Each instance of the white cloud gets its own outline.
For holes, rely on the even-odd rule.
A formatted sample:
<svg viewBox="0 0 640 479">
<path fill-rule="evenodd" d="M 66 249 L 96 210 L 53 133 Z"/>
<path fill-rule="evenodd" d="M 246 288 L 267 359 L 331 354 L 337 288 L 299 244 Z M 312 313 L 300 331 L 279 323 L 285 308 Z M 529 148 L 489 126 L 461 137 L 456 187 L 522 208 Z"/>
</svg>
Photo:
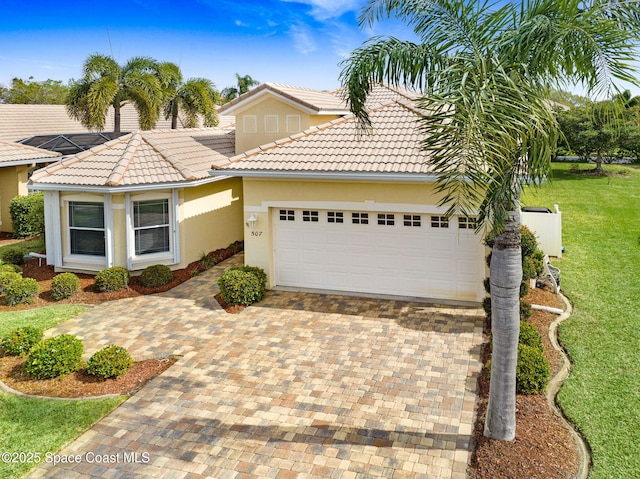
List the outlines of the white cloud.
<svg viewBox="0 0 640 479">
<path fill-rule="evenodd" d="M 338 17 L 349 11 L 359 11 L 365 1 L 362 0 L 281 0 L 283 1 L 293 3 L 299 3 L 312 6 L 310 14 L 317 20 L 322 21 L 332 18 Z"/>
<path fill-rule="evenodd" d="M 290 26 L 288 33 L 294 41 L 294 45 L 297 51 L 305 55 L 311 53 L 317 49 L 315 42 L 308 27 L 303 24 L 299 23 Z"/>
<path fill-rule="evenodd" d="M 248 27 L 249 25 L 249 24 L 244 22 L 240 20 L 236 20 L 235 23 L 236 26 L 241 27 Z"/>
</svg>

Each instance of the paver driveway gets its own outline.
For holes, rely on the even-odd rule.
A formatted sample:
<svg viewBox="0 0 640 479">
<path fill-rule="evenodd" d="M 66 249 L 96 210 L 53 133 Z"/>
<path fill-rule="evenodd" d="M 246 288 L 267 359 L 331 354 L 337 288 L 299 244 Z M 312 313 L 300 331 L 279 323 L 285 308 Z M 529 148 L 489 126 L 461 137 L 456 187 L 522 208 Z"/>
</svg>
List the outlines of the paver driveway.
<svg viewBox="0 0 640 479">
<path fill-rule="evenodd" d="M 52 333 L 72 332 L 83 338 L 88 355 L 111 341 L 127 347 L 137 360 L 163 354 L 183 355 L 176 364 L 59 453 L 81 455 L 79 464 L 42 465 L 27 477 L 173 478 L 464 478 L 468 462 L 483 323 L 478 309 L 434 307 L 420 303 L 273 291 L 263 302 L 236 315 L 227 314 L 214 302 L 215 280 L 223 269 L 221 265 L 165 294 L 123 300 L 96 307 L 58 326 Z"/>
</svg>

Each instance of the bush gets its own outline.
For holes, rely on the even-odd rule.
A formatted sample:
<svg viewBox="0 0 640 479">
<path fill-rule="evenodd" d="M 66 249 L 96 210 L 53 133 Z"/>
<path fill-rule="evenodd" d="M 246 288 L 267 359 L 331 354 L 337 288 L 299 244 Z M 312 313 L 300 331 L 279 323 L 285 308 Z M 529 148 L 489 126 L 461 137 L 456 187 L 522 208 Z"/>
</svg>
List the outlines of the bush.
<svg viewBox="0 0 640 479">
<path fill-rule="evenodd" d="M 22 328 L 11 331 L 8 335 L 4 337 L 0 343 L 0 347 L 5 353 L 9 355 L 22 357 L 30 351 L 32 347 L 41 341 L 44 333 L 39 329 L 27 326 Z"/>
<path fill-rule="evenodd" d="M 543 273 L 544 269 L 544 259 L 545 253 L 541 250 L 537 249 L 530 257 L 534 266 L 537 278 Z"/>
<path fill-rule="evenodd" d="M 61 273 L 53 278 L 51 284 L 51 295 L 54 300 L 58 301 L 69 297 L 75 294 L 78 290 L 80 286 L 79 278 L 74 273 Z"/>
<path fill-rule="evenodd" d="M 21 277 L 13 281 L 7 286 L 4 292 L 5 294 L 5 301 L 7 305 L 12 306 L 23 303 L 32 303 L 34 297 L 39 293 L 39 286 L 36 280 L 32 278 L 23 278 Z"/>
<path fill-rule="evenodd" d="M 9 248 L 2 252 L 0 259 L 5 263 L 16 265 L 22 265 L 24 262 L 24 253 L 20 249 L 14 248 Z"/>
<path fill-rule="evenodd" d="M 531 304 L 523 300 L 520 300 L 520 320 L 522 321 L 526 321 L 531 317 L 532 311 Z"/>
<path fill-rule="evenodd" d="M 247 306 L 261 300 L 265 294 L 264 286 L 260 281 L 257 275 L 251 272 L 244 271 L 237 269 L 229 269 L 222 274 L 218 280 L 221 298 L 230 305 L 243 305 Z"/>
<path fill-rule="evenodd" d="M 134 363 L 133 359 L 125 348 L 111 344 L 96 352 L 89 360 L 87 364 L 87 373 L 97 377 L 102 380 L 110 378 L 117 378 L 123 375 Z"/>
<path fill-rule="evenodd" d="M 79 370 L 83 364 L 82 360 L 83 346 L 82 342 L 76 336 L 65 334 L 50 338 L 35 345 L 29 353 L 28 357 L 23 366 L 25 372 L 30 376 L 37 379 L 46 379 L 58 377 Z"/>
<path fill-rule="evenodd" d="M 521 321 L 520 325 L 519 344 L 522 344 L 539 349 L 543 352 L 543 348 L 542 335 L 538 331 L 533 324 L 525 321 Z"/>
<path fill-rule="evenodd" d="M 0 273 L 9 272 L 22 273 L 22 268 L 19 266 L 15 264 L 9 263 L 3 263 L 0 259 Z"/>
<path fill-rule="evenodd" d="M 521 246 L 522 258 L 532 256 L 537 249 L 538 245 L 536 237 L 534 233 L 530 229 L 525 226 L 521 226 Z"/>
<path fill-rule="evenodd" d="M 550 375 L 550 371 L 548 363 L 541 349 L 523 344 L 518 344 L 518 356 L 516 374 L 516 392 L 520 394 L 534 394 L 543 393 L 547 385 Z"/>
<path fill-rule="evenodd" d="M 14 237 L 19 238 L 23 238 L 41 235 L 44 233 L 44 193 L 36 193 L 25 196 L 18 196 L 13 198 L 10 203 L 9 208 L 13 226 L 14 233 Z"/>
<path fill-rule="evenodd" d="M 267 276 L 266 272 L 261 268 L 253 266 L 241 266 L 229 268 L 232 270 L 237 270 L 249 273 L 254 274 L 257 278 L 266 292 L 266 288 Z M 264 293 L 263 296 L 260 300 L 264 298 Z"/>
<path fill-rule="evenodd" d="M 521 298 L 525 297 L 528 293 L 530 289 L 528 282 L 523 281 L 520 286 L 519 296 Z"/>
<path fill-rule="evenodd" d="M 490 296 L 488 296 L 483 299 L 482 306 L 486 314 L 487 318 L 491 319 L 491 300 Z"/>
<path fill-rule="evenodd" d="M 111 267 L 103 270 L 98 273 L 95 278 L 95 285 L 98 290 L 102 292 L 111 292 L 120 290 L 128 286 L 130 275 L 129 271 L 125 268 L 121 267 Z"/>
<path fill-rule="evenodd" d="M 141 285 L 148 288 L 156 288 L 170 283 L 173 279 L 173 275 L 169 267 L 165 265 L 158 264 L 152 265 L 144 269 L 139 278 Z"/>
<path fill-rule="evenodd" d="M 13 272 L 0 272 L 0 294 L 4 294 L 9 285 L 10 285 L 17 280 L 22 278 L 21 274 Z"/>
</svg>

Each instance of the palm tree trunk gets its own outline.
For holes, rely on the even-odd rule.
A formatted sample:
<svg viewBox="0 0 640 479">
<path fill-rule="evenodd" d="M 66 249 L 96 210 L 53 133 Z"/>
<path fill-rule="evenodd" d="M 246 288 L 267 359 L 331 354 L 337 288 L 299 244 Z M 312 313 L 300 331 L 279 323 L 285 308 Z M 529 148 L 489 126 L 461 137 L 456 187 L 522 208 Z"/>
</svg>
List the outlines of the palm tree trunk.
<svg viewBox="0 0 640 479">
<path fill-rule="evenodd" d="M 491 325 L 493 345 L 491 367 L 490 389 L 484 436 L 500 440 L 511 440 L 515 438 L 516 380 L 516 370 L 520 324 L 519 303 L 519 293 L 522 276 L 520 215 L 517 205 L 509 214 L 504 231 L 496 236 L 490 265 L 491 315 Z"/>
<path fill-rule="evenodd" d="M 177 112 L 173 114 L 172 113 L 171 122 L 171 129 L 177 129 L 177 124 L 178 116 Z"/>
<path fill-rule="evenodd" d="M 121 102 L 118 101 L 114 102 L 114 137 L 116 137 L 120 136 L 121 130 L 121 120 L 120 103 Z"/>
</svg>

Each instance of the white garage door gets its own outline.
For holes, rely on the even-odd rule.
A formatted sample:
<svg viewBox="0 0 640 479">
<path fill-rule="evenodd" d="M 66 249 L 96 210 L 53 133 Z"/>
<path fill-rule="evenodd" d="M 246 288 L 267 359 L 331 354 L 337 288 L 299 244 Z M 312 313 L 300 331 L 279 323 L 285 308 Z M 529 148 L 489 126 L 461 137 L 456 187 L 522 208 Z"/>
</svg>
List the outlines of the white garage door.
<svg viewBox="0 0 640 479">
<path fill-rule="evenodd" d="M 484 295 L 482 283 L 484 275 L 484 248 L 478 235 L 474 234 L 472 219 L 453 217 L 447 221 L 444 217 L 426 214 L 390 213 L 293 209 L 278 209 L 273 210 L 275 273 L 276 286 L 284 286 L 471 301 L 480 301 Z"/>
</svg>

